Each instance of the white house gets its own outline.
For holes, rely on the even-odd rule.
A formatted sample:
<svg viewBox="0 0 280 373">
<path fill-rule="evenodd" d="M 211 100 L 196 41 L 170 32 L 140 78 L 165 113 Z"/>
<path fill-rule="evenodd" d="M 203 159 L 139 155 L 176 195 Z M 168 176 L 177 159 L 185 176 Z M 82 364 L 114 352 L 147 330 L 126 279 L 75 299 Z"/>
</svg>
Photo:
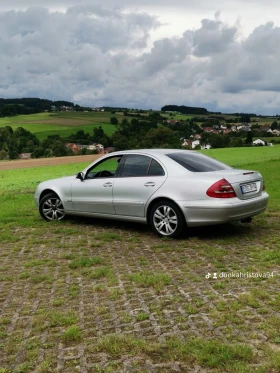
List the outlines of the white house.
<svg viewBox="0 0 280 373">
<path fill-rule="evenodd" d="M 256 139 L 258 140 L 255 140 L 251 143 L 254 145 L 260 145 L 265 146 L 266 144 L 266 142 L 265 141 L 261 139 Z"/>
<path fill-rule="evenodd" d="M 193 150 L 196 146 L 200 146 L 200 140 L 194 140 L 196 141 L 192 141 L 192 148 Z"/>
<path fill-rule="evenodd" d="M 205 149 L 203 150 L 207 149 L 207 150 L 211 149 L 211 145 L 209 144 L 205 144 L 207 145 L 201 145 L 201 149 Z"/>
<path fill-rule="evenodd" d="M 201 149 L 210 149 L 211 147 L 211 145 L 209 144 L 204 145 L 204 143 L 202 146 L 199 139 L 193 141 L 189 139 L 184 139 L 184 141 L 182 145 L 183 146 L 185 146 L 190 148 L 195 149 L 196 146 L 200 146 Z"/>
</svg>

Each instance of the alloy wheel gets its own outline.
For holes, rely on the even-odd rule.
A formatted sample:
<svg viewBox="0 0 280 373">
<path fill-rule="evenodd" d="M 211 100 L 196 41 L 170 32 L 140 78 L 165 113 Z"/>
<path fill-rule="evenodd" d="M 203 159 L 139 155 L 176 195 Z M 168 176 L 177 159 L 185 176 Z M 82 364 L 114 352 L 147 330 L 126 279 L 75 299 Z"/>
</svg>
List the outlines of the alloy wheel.
<svg viewBox="0 0 280 373">
<path fill-rule="evenodd" d="M 64 218 L 65 214 L 64 208 L 62 203 L 60 199 L 57 197 L 52 197 L 45 200 L 42 206 L 42 212 L 44 216 L 47 220 L 60 220 Z"/>
<path fill-rule="evenodd" d="M 175 211 L 170 206 L 162 205 L 155 210 L 153 217 L 153 223 L 155 228 L 158 232 L 160 235 L 164 235 L 166 236 L 171 235 L 176 231 L 178 224 L 178 217 Z"/>
</svg>

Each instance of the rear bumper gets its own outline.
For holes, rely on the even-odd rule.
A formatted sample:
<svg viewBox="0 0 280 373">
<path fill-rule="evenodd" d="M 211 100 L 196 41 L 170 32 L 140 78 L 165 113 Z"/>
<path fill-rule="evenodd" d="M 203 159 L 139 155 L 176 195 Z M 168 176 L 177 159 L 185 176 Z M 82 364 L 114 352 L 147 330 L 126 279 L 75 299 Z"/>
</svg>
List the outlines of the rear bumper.
<svg viewBox="0 0 280 373">
<path fill-rule="evenodd" d="M 178 203 L 181 207 L 186 219 L 188 226 L 197 226 L 219 224 L 236 221 L 248 218 L 263 212 L 267 207 L 269 197 L 267 193 L 263 192 L 261 196 L 248 200 L 240 200 L 237 198 L 227 200 L 221 199 L 214 199 L 202 201 L 181 201 Z"/>
</svg>

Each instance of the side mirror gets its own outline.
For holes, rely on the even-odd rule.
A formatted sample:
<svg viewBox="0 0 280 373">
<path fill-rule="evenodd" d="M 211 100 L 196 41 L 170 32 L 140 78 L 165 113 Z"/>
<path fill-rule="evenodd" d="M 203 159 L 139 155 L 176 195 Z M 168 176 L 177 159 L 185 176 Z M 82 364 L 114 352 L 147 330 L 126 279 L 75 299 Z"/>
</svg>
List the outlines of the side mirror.
<svg viewBox="0 0 280 373">
<path fill-rule="evenodd" d="M 84 180 L 85 174 L 84 176 L 83 172 L 79 172 L 76 176 L 76 178 L 81 180 L 82 182 Z"/>
</svg>

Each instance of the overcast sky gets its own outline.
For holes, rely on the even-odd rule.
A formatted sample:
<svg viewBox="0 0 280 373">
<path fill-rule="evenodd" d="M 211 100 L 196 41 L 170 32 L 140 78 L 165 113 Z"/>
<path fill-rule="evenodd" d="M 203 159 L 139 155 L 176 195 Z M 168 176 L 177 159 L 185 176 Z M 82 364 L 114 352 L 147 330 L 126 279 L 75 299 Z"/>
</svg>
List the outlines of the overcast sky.
<svg viewBox="0 0 280 373">
<path fill-rule="evenodd" d="M 280 0 L 134 0 L 131 6 L 132 0 L 66 0 L 0 0 L 0 98 L 23 97 L 37 97 L 55 100 L 68 100 L 81 105 L 160 109 L 163 105 L 172 104 L 205 107 L 209 110 L 227 112 L 253 112 L 261 114 L 280 114 Z"/>
</svg>

